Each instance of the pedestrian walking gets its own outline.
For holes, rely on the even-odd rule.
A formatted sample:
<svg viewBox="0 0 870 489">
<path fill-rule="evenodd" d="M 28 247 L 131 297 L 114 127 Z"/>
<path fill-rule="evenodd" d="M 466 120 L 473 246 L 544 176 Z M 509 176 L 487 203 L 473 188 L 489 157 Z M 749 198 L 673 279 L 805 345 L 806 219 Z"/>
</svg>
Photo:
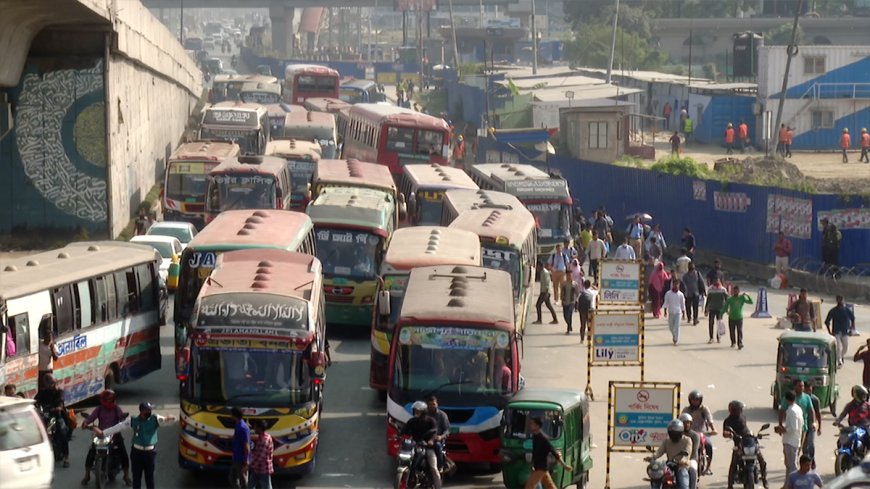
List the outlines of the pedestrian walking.
<svg viewBox="0 0 870 489">
<path fill-rule="evenodd" d="M 662 232 L 660 224 L 655 224 L 646 239 L 645 245 L 647 253 L 650 253 L 650 248 L 653 242 L 657 243 L 660 248 L 663 252 L 667 247 L 665 239 Z"/>
<path fill-rule="evenodd" d="M 542 263 L 538 262 L 536 266 L 540 281 L 539 294 L 536 303 L 537 320 L 532 323 L 535 324 L 541 324 L 541 309 L 542 305 L 546 305 L 552 315 L 552 320 L 550 324 L 558 324 L 556 313 L 550 300 L 550 296 L 551 276 L 549 271 Z"/>
<path fill-rule="evenodd" d="M 814 330 L 815 318 L 815 313 L 814 309 L 807 299 L 807 289 L 801 288 L 799 292 L 798 299 L 787 309 L 787 317 L 791 320 L 794 331 L 812 332 Z"/>
<path fill-rule="evenodd" d="M 861 147 L 861 155 L 858 162 L 862 162 L 870 163 L 870 135 L 866 128 L 862 128 L 861 133 L 861 137 L 860 141 Z"/>
<path fill-rule="evenodd" d="M 578 237 L 580 245 L 588 254 L 588 250 L 589 244 L 592 240 L 592 223 L 586 223 L 581 225 L 581 229 Z"/>
<path fill-rule="evenodd" d="M 557 243 L 554 250 L 550 256 L 547 264 L 550 271 L 554 290 L 554 303 L 559 305 L 561 296 L 561 290 L 562 284 L 565 278 L 570 260 L 564 252 L 562 243 Z"/>
<path fill-rule="evenodd" d="M 686 250 L 686 254 L 689 258 L 694 259 L 694 254 L 696 250 L 696 240 L 694 235 L 690 228 L 688 227 L 683 229 L 681 240 L 682 246 Z"/>
<path fill-rule="evenodd" d="M 791 148 L 793 140 L 794 130 L 789 126 L 787 126 L 786 131 L 786 137 L 784 149 L 784 155 L 787 159 L 792 157 Z"/>
<path fill-rule="evenodd" d="M 680 320 L 685 318 L 686 314 L 686 303 L 684 294 L 679 289 L 679 281 L 672 280 L 671 289 L 665 293 L 664 300 L 664 311 L 665 315 L 668 319 L 669 328 L 671 332 L 674 345 L 678 345 L 680 338 Z"/>
<path fill-rule="evenodd" d="M 264 420 L 260 419 L 254 419 L 251 424 L 254 429 L 257 436 L 253 443 L 253 447 L 251 451 L 251 456 L 249 482 L 248 489 L 272 489 L 271 480 L 271 475 L 274 471 L 273 466 L 273 440 L 270 434 L 266 430 L 266 424 Z"/>
<path fill-rule="evenodd" d="M 562 298 L 563 317 L 566 323 L 566 336 L 572 332 L 572 321 L 575 308 L 579 295 L 579 286 L 570 278 L 569 278 L 563 282 L 561 294 Z"/>
<path fill-rule="evenodd" d="M 799 469 L 786 477 L 785 489 L 811 489 L 823 487 L 823 482 L 820 477 L 813 468 L 814 462 L 813 458 L 807 455 L 801 455 L 799 459 Z"/>
<path fill-rule="evenodd" d="M 229 475 L 229 479 L 230 487 L 237 489 L 246 489 L 248 486 L 247 482 L 250 459 L 250 443 L 251 441 L 250 428 L 244 420 L 242 411 L 237 407 L 231 408 L 231 415 L 235 424 L 234 432 L 231 445 L 232 457 L 232 463 Z"/>
<path fill-rule="evenodd" d="M 687 147 L 690 139 L 693 133 L 694 126 L 694 122 L 691 117 L 687 114 L 683 122 L 682 127 L 685 139 L 684 145 Z"/>
<path fill-rule="evenodd" d="M 785 144 L 787 140 L 787 130 L 785 124 L 781 124 L 778 133 L 778 137 L 776 150 L 777 154 L 784 156 L 785 152 L 784 147 L 785 149 Z"/>
<path fill-rule="evenodd" d="M 600 238 L 596 230 L 592 234 L 593 237 L 587 248 L 587 254 L 589 258 L 589 265 L 590 275 L 593 277 L 593 281 L 597 282 L 599 273 L 599 264 L 601 260 L 605 258 L 607 252 L 606 249 L 606 244 L 603 239 Z"/>
<path fill-rule="evenodd" d="M 700 299 L 706 292 L 703 278 L 696 268 L 693 262 L 689 262 L 688 266 L 688 270 L 681 280 L 687 304 L 687 324 L 697 325 L 699 322 L 698 312 L 699 314 Z"/>
<path fill-rule="evenodd" d="M 681 153 L 680 144 L 681 146 L 681 139 L 678 132 L 674 131 L 672 136 L 670 137 L 669 142 L 671 146 L 671 156 L 675 155 L 679 157 Z"/>
<path fill-rule="evenodd" d="M 775 268 L 777 273 L 784 275 L 787 273 L 789 266 L 789 259 L 792 252 L 792 244 L 786 237 L 784 232 L 780 231 L 778 234 L 778 238 L 773 247 L 773 249 L 775 256 Z"/>
<path fill-rule="evenodd" d="M 740 142 L 741 152 L 744 154 L 748 145 L 748 125 L 742 120 L 738 126 L 738 138 Z"/>
<path fill-rule="evenodd" d="M 839 259 L 839 250 L 842 239 L 842 235 L 835 225 L 826 217 L 821 219 L 822 229 L 822 261 L 827 266 L 823 269 L 823 273 L 835 273 L 838 267 Z"/>
<path fill-rule="evenodd" d="M 628 242 L 633 249 L 636 257 L 642 257 L 644 250 L 644 226 L 642 222 L 641 216 L 635 216 L 633 222 L 628 226 L 627 233 Z"/>
<path fill-rule="evenodd" d="M 577 305 L 580 321 L 580 326 L 579 330 L 581 338 L 581 343 L 585 343 L 586 334 L 588 330 L 587 327 L 592 314 L 594 314 L 597 291 L 592 288 L 592 283 L 588 280 L 584 280 L 582 289 L 579 295 Z"/>
<path fill-rule="evenodd" d="M 842 366 L 848 346 L 849 333 L 853 327 L 855 321 L 855 317 L 852 311 L 845 307 L 843 295 L 836 295 L 836 305 L 830 309 L 824 322 L 829 334 L 833 335 L 837 341 L 838 366 Z"/>
<path fill-rule="evenodd" d="M 664 263 L 660 262 L 656 264 L 655 269 L 650 276 L 648 287 L 649 296 L 651 301 L 653 317 L 657 319 L 660 317 L 663 300 L 666 292 L 665 284 L 671 279 L 670 274 L 664 269 Z"/>
<path fill-rule="evenodd" d="M 139 415 L 135 417 L 129 416 L 123 421 L 102 431 L 98 428 L 93 429 L 97 436 L 112 436 L 129 427 L 133 430 L 130 453 L 130 464 L 132 472 L 132 489 L 141 489 L 144 474 L 145 485 L 147 489 L 155 489 L 154 477 L 156 462 L 158 437 L 157 433 L 158 427 L 176 421 L 176 416 L 170 415 L 165 417 L 153 412 L 153 405 L 149 402 L 142 402 L 139 406 Z"/>
<path fill-rule="evenodd" d="M 795 393 L 791 391 L 787 391 L 784 396 L 784 400 L 787 406 L 785 410 L 780 416 L 782 421 L 774 430 L 782 436 L 783 451 L 786 468 L 786 480 L 790 477 L 792 473 L 797 472 L 797 463 L 803 429 L 803 418 L 800 407 L 795 402 Z"/>
<path fill-rule="evenodd" d="M 721 336 L 720 331 L 724 331 L 724 326 L 720 329 L 718 323 L 723 320 L 723 316 L 728 298 L 727 290 L 722 286 L 721 282 L 717 279 L 707 290 L 705 305 L 705 312 L 708 318 L 709 339 L 708 343 L 713 343 L 715 325 L 715 337 L 717 343 L 721 342 Z"/>
<path fill-rule="evenodd" d="M 822 435 L 821 418 L 821 408 L 820 399 L 813 392 L 813 383 L 810 381 L 805 381 L 804 386 L 805 394 L 810 398 L 811 402 L 814 422 L 813 429 L 808 429 L 806 433 L 803 445 L 802 454 L 813 458 L 812 467 L 815 468 L 815 441 L 817 437 Z"/>
<path fill-rule="evenodd" d="M 744 305 L 753 303 L 751 297 L 745 293 L 741 294 L 739 286 L 733 286 L 731 295 L 726 301 L 725 306 L 728 316 L 728 321 L 729 333 L 732 349 L 736 345 L 741 351 L 744 347 L 743 336 L 743 309 Z"/>
<path fill-rule="evenodd" d="M 675 271 L 675 280 L 682 280 L 683 275 L 688 272 L 689 266 L 692 262 L 692 259 L 688 255 L 688 251 L 684 246 L 681 250 L 681 254 L 675 261 L 674 269 Z"/>
<path fill-rule="evenodd" d="M 635 260 L 636 258 L 635 250 L 631 244 L 627 234 L 623 239 L 623 243 L 618 246 L 614 254 L 614 259 L 621 260 Z M 640 242 L 638 239 L 638 243 Z"/>
<path fill-rule="evenodd" d="M 843 128 L 839 143 L 842 151 L 842 163 L 848 163 L 848 151 L 851 146 L 851 137 L 848 128 Z"/>
<path fill-rule="evenodd" d="M 730 155 L 733 154 L 733 150 L 735 139 L 735 133 L 732 122 L 728 122 L 725 132 L 724 138 L 726 150 L 726 154 Z"/>
<path fill-rule="evenodd" d="M 649 259 L 649 265 L 653 266 L 661 261 L 663 254 L 662 248 L 655 237 L 651 237 L 649 242 L 650 244 L 647 250 L 647 254 Z"/>
<path fill-rule="evenodd" d="M 670 125 L 670 120 L 672 113 L 672 107 L 668 101 L 666 101 L 663 107 L 662 114 L 664 121 L 664 129 L 669 131 Z"/>
<path fill-rule="evenodd" d="M 571 472 L 573 468 L 564 463 L 560 452 L 555 449 L 551 443 L 549 438 L 542 430 L 543 422 L 540 417 L 532 417 L 529 425 L 532 435 L 532 451 L 531 455 L 532 471 L 525 483 L 524 489 L 534 489 L 539 485 L 546 489 L 557 489 L 550 475 L 549 468 L 549 459 L 551 455 L 567 472 Z"/>
<path fill-rule="evenodd" d="M 724 272 L 721 267 L 721 261 L 718 259 L 714 259 L 713 268 L 707 272 L 706 277 L 707 285 L 711 286 L 717 279 L 724 288 L 725 282 L 725 276 Z"/>
<path fill-rule="evenodd" d="M 795 396 L 794 404 L 797 405 L 801 414 L 801 436 L 799 446 L 801 450 L 805 449 L 808 440 L 807 436 L 810 431 L 815 432 L 815 426 L 817 419 L 813 408 L 812 399 L 805 391 L 805 384 L 803 380 L 798 379 L 793 382 L 793 388 L 790 392 Z M 781 427 L 787 415 L 788 406 L 784 399 L 780 404 L 779 417 L 779 423 Z M 810 435 L 809 441 L 811 445 L 809 449 L 814 450 L 814 435 Z"/>
</svg>

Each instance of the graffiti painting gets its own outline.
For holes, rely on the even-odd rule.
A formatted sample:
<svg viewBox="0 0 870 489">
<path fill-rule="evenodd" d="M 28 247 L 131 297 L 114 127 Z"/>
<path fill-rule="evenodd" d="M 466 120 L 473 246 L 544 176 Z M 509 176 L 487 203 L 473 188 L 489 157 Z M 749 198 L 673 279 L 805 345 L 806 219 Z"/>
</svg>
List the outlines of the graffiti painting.
<svg viewBox="0 0 870 489">
<path fill-rule="evenodd" d="M 786 236 L 801 239 L 809 239 L 811 235 L 812 215 L 812 200 L 796 198 L 775 194 L 768 194 L 766 231 L 770 233 L 784 232 Z"/>
</svg>

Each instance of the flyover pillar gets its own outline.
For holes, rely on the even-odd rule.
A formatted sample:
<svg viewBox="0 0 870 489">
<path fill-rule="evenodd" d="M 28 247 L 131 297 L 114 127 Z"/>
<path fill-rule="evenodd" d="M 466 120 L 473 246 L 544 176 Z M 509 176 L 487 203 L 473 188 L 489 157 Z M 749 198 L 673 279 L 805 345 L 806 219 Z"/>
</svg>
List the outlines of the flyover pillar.
<svg viewBox="0 0 870 489">
<path fill-rule="evenodd" d="M 286 58 L 292 57 L 293 49 L 293 24 L 295 8 L 285 5 L 277 5 L 269 8 L 270 14 L 272 37 L 272 47 L 281 57 Z"/>
</svg>

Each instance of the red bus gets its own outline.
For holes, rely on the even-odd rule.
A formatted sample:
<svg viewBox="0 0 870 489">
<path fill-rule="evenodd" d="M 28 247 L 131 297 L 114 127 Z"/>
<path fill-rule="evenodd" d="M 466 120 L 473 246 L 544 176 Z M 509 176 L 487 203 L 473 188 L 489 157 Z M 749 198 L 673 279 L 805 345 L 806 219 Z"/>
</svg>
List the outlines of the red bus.
<svg viewBox="0 0 870 489">
<path fill-rule="evenodd" d="M 208 173 L 225 159 L 240 156 L 240 147 L 236 143 L 213 141 L 200 141 L 181 144 L 169 158 L 165 173 L 164 185 L 161 190 L 161 200 L 165 221 L 186 221 L 195 224 L 199 230 L 205 225 L 205 207 Z"/>
<path fill-rule="evenodd" d="M 320 97 L 339 98 L 339 71 L 324 66 L 307 64 L 292 64 L 285 67 L 285 74 L 283 95 L 284 101 L 291 104 L 302 105 L 305 100 L 310 97 Z"/>
<path fill-rule="evenodd" d="M 354 104 L 348 109 L 347 124 L 342 133 L 343 147 L 342 157 L 376 162 L 387 166 L 394 175 L 401 174 L 403 166 L 407 164 L 432 163 L 448 165 L 450 155 L 450 128 L 445 120 L 408 109 L 386 104 Z"/>
</svg>

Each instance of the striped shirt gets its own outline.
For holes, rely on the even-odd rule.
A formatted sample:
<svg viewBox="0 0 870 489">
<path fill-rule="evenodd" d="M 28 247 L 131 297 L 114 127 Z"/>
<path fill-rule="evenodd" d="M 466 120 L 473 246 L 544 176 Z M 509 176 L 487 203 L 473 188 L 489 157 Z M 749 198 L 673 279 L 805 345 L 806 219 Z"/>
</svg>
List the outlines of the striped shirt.
<svg viewBox="0 0 870 489">
<path fill-rule="evenodd" d="M 271 474 L 274 472 L 273 465 L 273 442 L 272 438 L 269 434 L 264 432 L 253 442 L 253 449 L 251 455 L 250 469 L 254 473 L 260 475 Z"/>
</svg>

